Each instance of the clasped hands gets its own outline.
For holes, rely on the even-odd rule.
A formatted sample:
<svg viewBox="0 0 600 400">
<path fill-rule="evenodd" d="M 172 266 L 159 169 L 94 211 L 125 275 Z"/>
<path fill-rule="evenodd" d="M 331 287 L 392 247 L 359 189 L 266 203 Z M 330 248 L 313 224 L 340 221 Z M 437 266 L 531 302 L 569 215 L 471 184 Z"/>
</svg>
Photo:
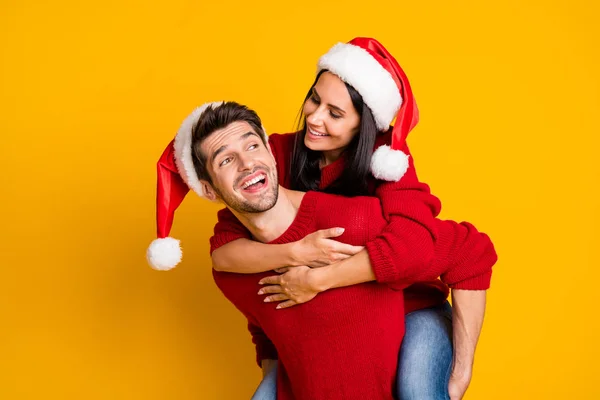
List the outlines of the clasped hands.
<svg viewBox="0 0 600 400">
<path fill-rule="evenodd" d="M 327 275 L 319 271 L 319 267 L 324 267 L 339 262 L 352 256 L 363 250 L 363 246 L 354 246 L 336 241 L 331 238 L 342 236 L 344 228 L 332 228 L 317 231 L 294 243 L 292 255 L 295 265 L 276 269 L 277 275 L 266 277 L 260 280 L 259 284 L 264 286 L 259 290 L 258 295 L 266 295 L 264 302 L 280 302 L 276 308 L 280 309 L 287 308 L 310 301 L 319 293 L 328 289 Z"/>
</svg>

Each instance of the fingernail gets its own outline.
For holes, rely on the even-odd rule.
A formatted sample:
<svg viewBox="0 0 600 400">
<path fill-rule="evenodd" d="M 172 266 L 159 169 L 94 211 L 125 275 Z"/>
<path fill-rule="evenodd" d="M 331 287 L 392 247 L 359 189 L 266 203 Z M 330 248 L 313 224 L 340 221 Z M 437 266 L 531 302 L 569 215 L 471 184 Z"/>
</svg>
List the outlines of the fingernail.
<svg viewBox="0 0 600 400">
<path fill-rule="evenodd" d="M 270 302 L 271 301 L 269 297 L 266 297 L 264 300 L 264 302 Z"/>
<path fill-rule="evenodd" d="M 262 295 L 263 294 L 263 290 L 262 289 L 258 291 L 258 295 Z"/>
<path fill-rule="evenodd" d="M 283 307 L 281 305 L 277 305 L 276 308 L 276 309 L 280 309 Z"/>
<path fill-rule="evenodd" d="M 260 283 L 258 284 L 263 285 L 264 284 L 262 280 L 258 282 Z"/>
<path fill-rule="evenodd" d="M 337 228 L 337 233 L 340 234 L 344 234 L 342 233 L 346 230 L 343 228 Z"/>
</svg>

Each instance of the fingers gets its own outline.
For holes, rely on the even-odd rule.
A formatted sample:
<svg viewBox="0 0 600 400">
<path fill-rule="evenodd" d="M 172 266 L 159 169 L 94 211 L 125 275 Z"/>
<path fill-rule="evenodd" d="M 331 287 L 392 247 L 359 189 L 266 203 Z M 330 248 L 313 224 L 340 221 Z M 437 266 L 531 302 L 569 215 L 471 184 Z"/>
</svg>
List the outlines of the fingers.
<svg viewBox="0 0 600 400">
<path fill-rule="evenodd" d="M 316 260 L 308 265 L 308 267 L 313 268 L 318 268 L 326 266 L 330 264 L 331 263 L 325 262 L 324 262 Z"/>
<path fill-rule="evenodd" d="M 282 293 L 278 293 L 280 294 L 276 294 L 268 296 L 264 299 L 264 302 L 273 302 L 289 300 L 289 298 L 286 294 Z"/>
<path fill-rule="evenodd" d="M 258 291 L 258 295 L 269 294 L 273 294 L 284 293 L 284 292 L 283 288 L 279 285 L 270 285 L 262 288 Z"/>
<path fill-rule="evenodd" d="M 282 309 L 291 307 L 298 304 L 296 302 L 292 300 L 289 300 L 282 303 L 278 304 L 276 308 L 278 309 Z"/>
<path fill-rule="evenodd" d="M 330 256 L 330 261 L 333 263 L 344 260 L 351 257 L 351 255 L 349 255 L 341 253 L 335 253 Z"/>
<path fill-rule="evenodd" d="M 261 285 L 270 284 L 275 285 L 279 285 L 281 282 L 281 276 L 279 275 L 273 275 L 275 276 L 266 277 L 260 280 L 259 283 Z"/>
<path fill-rule="evenodd" d="M 334 246 L 334 250 L 335 252 L 350 256 L 354 255 L 363 250 L 365 248 L 362 246 L 355 246 L 343 243 L 337 242 Z"/>
<path fill-rule="evenodd" d="M 326 238 L 338 237 L 342 235 L 343 234 L 345 229 L 340 227 L 336 227 L 334 228 L 324 229 L 318 231 L 321 236 L 321 237 Z"/>
</svg>

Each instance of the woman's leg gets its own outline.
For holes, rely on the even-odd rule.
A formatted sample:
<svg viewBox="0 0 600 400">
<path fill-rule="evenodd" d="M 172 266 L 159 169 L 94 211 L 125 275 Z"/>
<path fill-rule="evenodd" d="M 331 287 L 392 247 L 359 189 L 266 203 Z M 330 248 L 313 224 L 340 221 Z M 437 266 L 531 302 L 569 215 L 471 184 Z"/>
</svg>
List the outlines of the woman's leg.
<svg viewBox="0 0 600 400">
<path fill-rule="evenodd" d="M 251 399 L 252 400 L 276 400 L 276 395 L 277 365 L 273 366 L 267 374 L 263 379 L 256 390 Z"/>
<path fill-rule="evenodd" d="M 433 308 L 419 310 L 406 315 L 406 331 L 400 352 L 397 382 L 397 393 L 400 400 L 449 400 L 448 385 L 452 363 L 452 310 L 447 301 L 444 305 Z"/>
</svg>

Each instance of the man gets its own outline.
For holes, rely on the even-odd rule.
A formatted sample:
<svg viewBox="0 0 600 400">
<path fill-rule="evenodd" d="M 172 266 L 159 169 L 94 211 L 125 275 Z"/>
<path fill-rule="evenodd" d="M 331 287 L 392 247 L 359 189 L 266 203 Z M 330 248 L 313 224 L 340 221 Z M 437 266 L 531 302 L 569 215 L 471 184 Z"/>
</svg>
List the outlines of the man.
<svg viewBox="0 0 600 400">
<path fill-rule="evenodd" d="M 275 346 L 280 363 L 278 374 L 278 398 L 326 399 L 391 399 L 398 353 L 403 332 L 403 297 L 400 289 L 412 282 L 398 282 L 392 286 L 366 283 L 324 292 L 307 303 L 282 312 L 267 304 L 256 294 L 260 288 L 258 281 L 273 273 L 239 275 L 214 271 L 215 281 L 227 298 L 244 314 L 255 329 L 253 333 L 257 345 L 264 341 L 265 334 Z M 202 196 L 223 202 L 257 239 L 266 243 L 284 243 L 298 240 L 314 231 L 335 226 L 344 226 L 346 230 L 339 240 L 358 247 L 378 234 L 387 225 L 376 198 L 346 198 L 313 192 L 305 193 L 291 191 L 278 186 L 274 160 L 266 143 L 266 136 L 255 113 L 233 102 L 203 107 L 194 113 L 193 137 L 185 140 L 175 140 L 175 150 L 179 152 L 178 169 L 186 184 Z M 333 266 L 310 270 L 316 293 L 321 291 L 319 282 L 328 281 L 328 288 L 374 280 L 373 272 L 366 268 L 351 275 L 361 277 L 358 282 L 348 282 Z M 178 194 L 167 214 L 171 214 L 162 228 L 159 221 L 159 236 L 166 237 L 172 222 L 172 213 L 184 197 Z M 437 262 L 437 268 L 418 278 L 424 280 L 436 278 L 444 271 Z M 436 249 L 437 258 L 448 264 L 449 247 Z M 168 160 L 173 157 L 168 147 L 163 157 Z M 150 251 L 149 259 L 157 258 Z"/>
<path fill-rule="evenodd" d="M 326 399 L 391 399 L 397 359 L 403 332 L 403 294 L 385 286 L 371 283 L 324 293 L 301 307 L 280 312 L 257 296 L 259 279 L 270 274 L 241 275 L 215 272 L 215 281 L 227 298 L 256 326 L 260 327 L 276 347 L 280 361 L 277 398 Z M 316 230 L 341 224 L 347 218 L 347 210 L 334 217 L 332 209 L 341 210 L 339 201 L 322 208 L 320 199 L 333 197 L 317 193 L 304 194 L 279 187 L 274 159 L 256 128 L 258 124 L 234 119 L 243 118 L 232 114 L 245 114 L 237 105 L 227 103 L 215 110 L 208 109 L 194 131 L 192 144 L 195 168 L 207 198 L 222 201 L 251 232 L 256 239 L 266 243 L 284 243 L 297 240 Z M 358 223 L 347 227 L 344 236 L 356 245 L 363 244 L 385 226 L 386 222 L 379 209 L 379 225 L 362 226 Z M 374 198 L 363 198 L 358 202 L 352 199 L 335 198 L 343 202 L 369 205 L 352 213 L 359 222 L 369 218 L 371 210 L 378 208 L 378 200 Z"/>
</svg>

